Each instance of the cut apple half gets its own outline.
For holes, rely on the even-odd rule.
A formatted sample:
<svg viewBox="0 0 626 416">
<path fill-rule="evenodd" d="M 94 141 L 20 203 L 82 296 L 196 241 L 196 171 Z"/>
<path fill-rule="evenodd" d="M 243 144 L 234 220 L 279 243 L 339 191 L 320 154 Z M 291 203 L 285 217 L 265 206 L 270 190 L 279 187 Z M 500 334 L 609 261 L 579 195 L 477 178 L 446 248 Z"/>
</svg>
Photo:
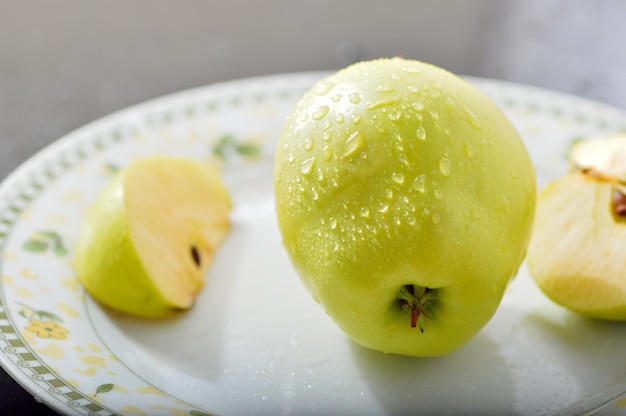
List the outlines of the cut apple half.
<svg viewBox="0 0 626 416">
<path fill-rule="evenodd" d="M 169 315 L 175 311 L 190 308 L 203 286 L 207 269 L 217 248 L 230 229 L 229 213 L 231 206 L 230 195 L 218 172 L 207 164 L 189 159 L 159 156 L 135 160 L 116 175 L 89 209 L 84 220 L 75 251 L 75 267 L 79 280 L 94 298 L 112 308 L 139 316 L 156 317 Z"/>
<path fill-rule="evenodd" d="M 531 274 L 538 285 L 547 296 L 559 304 L 587 316 L 610 320 L 626 320 L 626 216 L 626 135 L 613 135 L 605 137 L 584 141 L 574 147 L 570 154 L 572 171 L 550 183 L 539 195 L 533 234 L 527 256 L 527 261 Z"/>
</svg>

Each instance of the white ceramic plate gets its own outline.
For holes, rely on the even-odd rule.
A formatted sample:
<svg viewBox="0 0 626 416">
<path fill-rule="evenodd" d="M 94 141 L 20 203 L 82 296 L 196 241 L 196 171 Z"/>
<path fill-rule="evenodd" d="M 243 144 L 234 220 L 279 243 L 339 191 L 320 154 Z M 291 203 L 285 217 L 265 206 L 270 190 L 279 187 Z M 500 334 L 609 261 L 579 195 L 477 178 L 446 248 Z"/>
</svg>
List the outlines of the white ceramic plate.
<svg viewBox="0 0 626 416">
<path fill-rule="evenodd" d="M 102 119 L 68 135 L 24 164 L 0 186 L 0 360 L 4 368 L 36 397 L 63 414 L 235 415 L 438 414 L 580 414 L 608 403 L 610 411 L 617 413 L 625 402 L 617 398 L 626 391 L 626 333 L 624 325 L 589 321 L 555 306 L 536 289 L 523 266 L 494 318 L 468 345 L 448 356 L 432 359 L 414 359 L 367 351 L 348 340 L 306 293 L 282 249 L 274 217 L 272 191 L 272 153 L 283 121 L 296 99 L 324 73 L 307 73 L 256 78 L 214 85 L 155 100 Z M 172 319 L 152 321 L 134 319 L 103 309 L 84 293 L 72 270 L 72 248 L 84 211 L 116 169 L 138 156 L 167 153 L 204 159 L 223 158 L 225 178 L 234 197 L 233 228 L 207 275 L 208 282 L 193 309 Z M 573 140 L 626 130 L 626 114 L 613 108 L 551 92 L 483 79 L 468 78 L 501 105 L 524 137 L 537 168 L 540 186 L 566 170 L 565 155 Z"/>
</svg>

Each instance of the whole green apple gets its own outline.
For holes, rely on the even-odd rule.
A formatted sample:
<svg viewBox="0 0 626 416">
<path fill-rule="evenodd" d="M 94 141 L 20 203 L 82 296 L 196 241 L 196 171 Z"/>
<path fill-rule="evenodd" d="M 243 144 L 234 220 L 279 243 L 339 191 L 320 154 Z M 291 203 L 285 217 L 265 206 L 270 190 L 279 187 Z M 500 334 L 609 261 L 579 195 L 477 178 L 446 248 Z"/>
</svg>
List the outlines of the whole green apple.
<svg viewBox="0 0 626 416">
<path fill-rule="evenodd" d="M 113 178 L 86 212 L 76 244 L 74 264 L 78 279 L 94 298 L 113 309 L 144 317 L 162 317 L 191 307 L 204 282 L 204 275 L 218 246 L 230 228 L 229 213 L 231 206 L 230 196 L 218 172 L 205 163 L 189 159 L 165 156 L 153 156 L 133 161 Z"/>
<path fill-rule="evenodd" d="M 471 339 L 493 316 L 507 287 L 524 258 L 532 226 L 536 194 L 535 172 L 524 143 L 504 113 L 482 92 L 450 72 L 418 61 L 395 58 L 356 63 L 322 80 L 306 92 L 287 119 L 276 147 L 274 178 L 277 216 L 285 247 L 294 266 L 312 296 L 355 342 L 379 351 L 415 356 L 432 356 L 450 353 Z"/>
</svg>

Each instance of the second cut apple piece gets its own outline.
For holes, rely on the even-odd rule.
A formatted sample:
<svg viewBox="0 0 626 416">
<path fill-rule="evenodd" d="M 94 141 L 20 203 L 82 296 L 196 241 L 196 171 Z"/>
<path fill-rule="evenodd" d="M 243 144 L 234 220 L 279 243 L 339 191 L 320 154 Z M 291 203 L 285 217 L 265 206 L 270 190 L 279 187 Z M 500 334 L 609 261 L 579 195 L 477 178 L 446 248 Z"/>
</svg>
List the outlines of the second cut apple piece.
<svg viewBox="0 0 626 416">
<path fill-rule="evenodd" d="M 626 213 L 626 187 L 622 182 L 626 175 L 626 161 L 620 156 L 626 154 L 626 136 L 616 135 L 582 142 L 573 148 L 570 154 L 571 172 L 553 181 L 540 193 L 533 232 L 527 257 L 530 273 L 542 291 L 555 302 L 574 311 L 591 317 L 609 320 L 626 320 Z"/>
</svg>

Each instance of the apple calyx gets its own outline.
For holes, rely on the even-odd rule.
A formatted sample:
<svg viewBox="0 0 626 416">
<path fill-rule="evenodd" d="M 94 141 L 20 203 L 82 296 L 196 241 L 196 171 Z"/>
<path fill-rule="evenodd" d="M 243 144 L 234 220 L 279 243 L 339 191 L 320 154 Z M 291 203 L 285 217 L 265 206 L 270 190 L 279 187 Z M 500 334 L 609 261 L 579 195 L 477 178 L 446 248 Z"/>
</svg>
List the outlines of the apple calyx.
<svg viewBox="0 0 626 416">
<path fill-rule="evenodd" d="M 427 312 L 427 307 L 430 309 L 429 305 L 436 300 L 435 292 L 432 288 L 418 286 L 411 284 L 403 286 L 398 296 L 401 308 L 406 311 L 410 311 L 410 324 L 412 328 L 418 327 L 422 334 L 424 331 L 424 318 L 433 319 Z"/>
</svg>

